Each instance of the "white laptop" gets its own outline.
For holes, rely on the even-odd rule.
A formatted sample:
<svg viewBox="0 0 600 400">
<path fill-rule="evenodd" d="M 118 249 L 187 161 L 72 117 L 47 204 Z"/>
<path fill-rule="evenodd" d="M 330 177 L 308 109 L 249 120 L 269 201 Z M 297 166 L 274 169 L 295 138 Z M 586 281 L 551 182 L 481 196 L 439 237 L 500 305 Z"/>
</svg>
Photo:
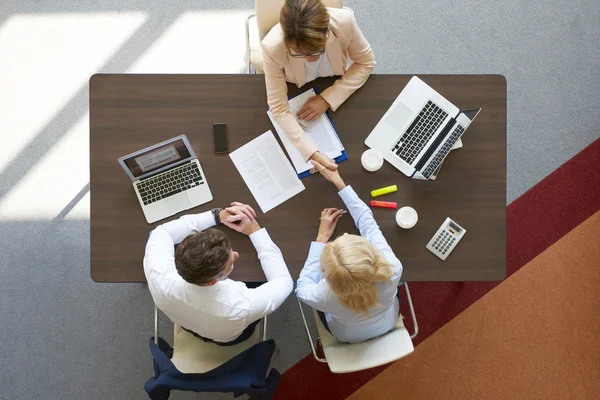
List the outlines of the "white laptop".
<svg viewBox="0 0 600 400">
<path fill-rule="evenodd" d="M 118 161 L 132 181 L 134 189 L 148 223 L 152 223 L 182 211 L 211 201 L 213 197 L 207 183 L 200 164 L 186 136 L 181 135 L 122 157 Z"/>
<path fill-rule="evenodd" d="M 455 144 L 459 140 L 481 109 L 476 109 L 461 111 L 415 75 L 409 82 L 364 142 L 369 147 L 379 150 L 387 161 L 409 177 L 424 180 L 429 179 Z"/>
</svg>

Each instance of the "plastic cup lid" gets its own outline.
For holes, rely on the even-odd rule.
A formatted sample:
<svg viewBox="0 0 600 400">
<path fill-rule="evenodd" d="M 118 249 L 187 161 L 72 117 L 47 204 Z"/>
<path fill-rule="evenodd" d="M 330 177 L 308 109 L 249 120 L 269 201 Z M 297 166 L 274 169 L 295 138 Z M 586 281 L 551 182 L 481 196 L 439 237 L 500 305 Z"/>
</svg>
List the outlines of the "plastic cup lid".
<svg viewBox="0 0 600 400">
<path fill-rule="evenodd" d="M 361 162 L 365 168 L 365 169 L 370 170 L 374 170 L 380 168 L 383 163 L 383 158 L 382 153 L 375 149 L 370 149 L 365 151 L 361 157 Z"/>
<path fill-rule="evenodd" d="M 414 224 L 417 220 L 418 217 L 416 211 L 411 207 L 402 207 L 402 208 L 398 210 L 396 218 L 397 222 L 402 225 L 409 225 Z"/>
</svg>

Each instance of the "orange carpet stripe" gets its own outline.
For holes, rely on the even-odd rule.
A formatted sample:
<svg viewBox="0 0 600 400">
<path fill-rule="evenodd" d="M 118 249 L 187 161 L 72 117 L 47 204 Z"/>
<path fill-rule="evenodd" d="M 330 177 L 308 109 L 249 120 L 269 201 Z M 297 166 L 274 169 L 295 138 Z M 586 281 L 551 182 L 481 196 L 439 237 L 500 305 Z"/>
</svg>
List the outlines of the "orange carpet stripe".
<svg viewBox="0 0 600 400">
<path fill-rule="evenodd" d="M 597 238 L 600 227 L 600 210 L 590 217 L 419 345 L 413 354 L 395 363 L 350 396 L 347 400 L 425 399 L 448 400 L 563 399 L 592 400 L 600 397 L 600 249 Z"/>
</svg>

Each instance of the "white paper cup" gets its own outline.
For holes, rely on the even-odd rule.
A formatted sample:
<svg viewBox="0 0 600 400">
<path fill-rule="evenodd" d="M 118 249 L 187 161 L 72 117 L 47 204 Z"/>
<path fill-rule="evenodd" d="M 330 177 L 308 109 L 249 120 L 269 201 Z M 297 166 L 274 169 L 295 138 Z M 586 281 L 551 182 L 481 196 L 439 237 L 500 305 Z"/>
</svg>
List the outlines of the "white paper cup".
<svg viewBox="0 0 600 400">
<path fill-rule="evenodd" d="M 399 226 L 405 229 L 409 229 L 415 226 L 418 220 L 418 215 L 415 209 L 411 207 L 406 206 L 399 209 L 396 214 L 396 221 Z"/>
<path fill-rule="evenodd" d="M 361 161 L 362 165 L 367 171 L 374 172 L 381 168 L 383 164 L 384 160 L 383 156 L 381 152 L 375 149 L 369 149 L 364 152 L 361 157 Z"/>
</svg>

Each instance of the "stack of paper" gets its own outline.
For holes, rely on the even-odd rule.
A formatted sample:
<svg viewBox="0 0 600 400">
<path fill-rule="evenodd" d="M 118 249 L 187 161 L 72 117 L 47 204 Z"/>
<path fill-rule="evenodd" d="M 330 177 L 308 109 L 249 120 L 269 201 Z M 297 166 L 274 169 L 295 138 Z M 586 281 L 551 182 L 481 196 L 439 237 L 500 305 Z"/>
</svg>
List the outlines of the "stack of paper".
<svg viewBox="0 0 600 400">
<path fill-rule="evenodd" d="M 345 150 L 331 122 L 326 114 L 322 114 L 320 117 L 312 121 L 297 119 L 299 124 L 318 149 L 322 153 L 333 159 L 339 158 Z M 312 164 L 305 161 L 300 153 L 290 141 L 282 128 L 278 125 L 270 110 L 267 113 L 288 154 L 297 173 L 301 175 L 313 168 Z M 295 118 L 298 111 L 308 99 L 316 95 L 315 89 L 311 89 L 289 100 L 290 112 Z"/>
<path fill-rule="evenodd" d="M 231 159 L 263 212 L 263 214 L 280 204 L 304 190 L 304 186 L 297 176 L 271 131 L 270 130 L 229 154 Z"/>
</svg>

